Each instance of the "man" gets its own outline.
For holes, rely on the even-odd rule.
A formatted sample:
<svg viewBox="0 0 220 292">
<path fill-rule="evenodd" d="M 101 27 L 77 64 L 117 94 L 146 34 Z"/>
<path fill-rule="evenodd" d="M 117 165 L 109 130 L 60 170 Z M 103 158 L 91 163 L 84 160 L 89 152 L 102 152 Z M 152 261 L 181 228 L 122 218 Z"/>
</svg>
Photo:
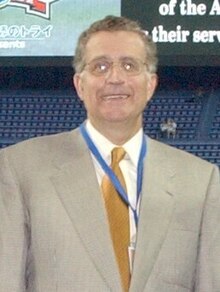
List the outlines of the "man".
<svg viewBox="0 0 220 292">
<path fill-rule="evenodd" d="M 75 291 L 109 291 L 184 292 L 188 291 L 205 292 L 220 292 L 220 193 L 219 172 L 215 166 L 189 154 L 162 144 L 143 135 L 142 122 L 142 113 L 153 94 L 157 84 L 156 67 L 157 60 L 155 46 L 141 30 L 137 23 L 121 17 L 110 16 L 95 23 L 80 36 L 74 60 L 75 68 L 74 83 L 80 99 L 84 102 L 87 111 L 88 119 L 80 128 L 67 133 L 34 139 L 3 150 L 0 154 L 0 291 L 62 292 Z M 113 154 L 115 149 L 125 153 L 117 160 Z"/>
<path fill-rule="evenodd" d="M 173 140 L 176 136 L 177 125 L 176 123 L 173 119 L 169 118 L 168 118 L 162 122 L 160 126 L 161 134 L 162 132 L 162 137 L 165 137 L 169 139 L 172 135 Z M 166 134 L 166 135 L 163 134 L 167 133 Z"/>
</svg>

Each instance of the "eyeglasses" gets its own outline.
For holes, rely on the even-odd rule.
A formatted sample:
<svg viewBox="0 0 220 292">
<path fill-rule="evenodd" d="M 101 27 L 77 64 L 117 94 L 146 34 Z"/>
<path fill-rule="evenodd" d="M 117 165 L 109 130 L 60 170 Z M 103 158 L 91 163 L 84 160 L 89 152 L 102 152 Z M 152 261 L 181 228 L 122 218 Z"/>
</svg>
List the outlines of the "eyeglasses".
<svg viewBox="0 0 220 292">
<path fill-rule="evenodd" d="M 129 76 L 134 76 L 139 74 L 143 72 L 144 68 L 147 68 L 147 64 L 141 60 L 136 58 L 135 58 L 125 57 L 127 58 L 122 58 L 117 61 L 113 61 L 109 59 L 101 58 L 95 59 L 85 65 L 85 69 L 87 67 L 88 71 L 93 75 L 98 77 L 101 76 L 105 76 L 109 74 L 109 73 L 116 64 L 119 69 L 124 73 Z"/>
</svg>

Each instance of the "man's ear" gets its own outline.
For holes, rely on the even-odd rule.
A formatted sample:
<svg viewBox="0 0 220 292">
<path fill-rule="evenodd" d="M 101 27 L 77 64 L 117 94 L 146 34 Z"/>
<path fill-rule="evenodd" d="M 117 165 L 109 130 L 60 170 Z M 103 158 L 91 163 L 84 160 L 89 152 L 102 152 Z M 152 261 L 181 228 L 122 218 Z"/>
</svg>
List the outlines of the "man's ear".
<svg viewBox="0 0 220 292">
<path fill-rule="evenodd" d="M 158 84 L 158 75 L 156 74 L 150 74 L 149 79 L 147 85 L 148 96 L 147 101 L 149 102 L 153 96 L 155 91 Z"/>
<path fill-rule="evenodd" d="M 73 83 L 76 90 L 77 94 L 82 101 L 83 99 L 83 88 L 82 81 L 82 77 L 80 73 L 75 73 L 73 77 Z"/>
</svg>

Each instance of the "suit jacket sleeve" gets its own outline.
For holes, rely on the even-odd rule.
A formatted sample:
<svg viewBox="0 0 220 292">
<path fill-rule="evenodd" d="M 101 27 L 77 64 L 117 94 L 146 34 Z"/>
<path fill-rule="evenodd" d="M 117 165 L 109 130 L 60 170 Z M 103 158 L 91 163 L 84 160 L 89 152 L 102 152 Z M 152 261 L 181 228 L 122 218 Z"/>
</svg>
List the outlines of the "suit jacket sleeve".
<svg viewBox="0 0 220 292">
<path fill-rule="evenodd" d="M 23 205 L 20 190 L 15 178 L 15 175 L 10 168 L 7 158 L 5 156 L 5 151 L 3 150 L 0 154 L 0 291 L 10 292 L 13 291 L 20 292 L 25 291 L 25 273 L 27 244 L 26 243 L 26 230 L 24 206 Z"/>
<path fill-rule="evenodd" d="M 200 236 L 201 236 L 198 260 L 196 283 L 195 292 L 215 292 L 220 291 L 220 182 L 219 171 L 216 167 L 213 172 L 210 181 L 207 191 L 207 195 L 205 204 Z"/>
</svg>

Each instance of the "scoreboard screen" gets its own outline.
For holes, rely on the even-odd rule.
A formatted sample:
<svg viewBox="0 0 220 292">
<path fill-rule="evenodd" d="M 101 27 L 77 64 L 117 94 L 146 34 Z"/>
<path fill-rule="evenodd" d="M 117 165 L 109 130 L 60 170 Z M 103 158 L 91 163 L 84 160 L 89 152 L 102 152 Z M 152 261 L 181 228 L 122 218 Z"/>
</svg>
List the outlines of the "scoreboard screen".
<svg viewBox="0 0 220 292">
<path fill-rule="evenodd" d="M 220 66 L 220 0 L 156 0 L 152 1 L 148 0 L 140 0 L 135 4 L 133 0 L 124 0 L 122 7 L 122 14 L 130 18 L 138 20 L 147 32 L 151 34 L 153 40 L 157 43 L 160 57 L 161 64 L 165 65 L 169 65 L 212 66 Z"/>
<path fill-rule="evenodd" d="M 122 15 L 130 18 L 139 21 L 146 33 L 151 35 L 156 44 L 157 42 L 160 65 L 171 66 L 220 66 L 220 23 L 219 19 L 220 13 L 220 0 L 127 0 L 22 0 L 0 0 L 0 66 L 70 66 L 79 34 L 93 22 L 107 15 Z"/>
<path fill-rule="evenodd" d="M 0 58 L 0 64 L 9 65 L 28 65 L 33 66 L 40 63 L 47 65 L 56 64 L 60 65 L 67 63 L 61 57 L 73 57 L 76 41 L 80 33 L 96 20 L 102 18 L 107 14 L 120 15 L 121 11 L 121 0 L 89 0 L 89 1 L 75 0 L 0 0 L 0 57 L 9 57 L 7 58 Z"/>
</svg>

